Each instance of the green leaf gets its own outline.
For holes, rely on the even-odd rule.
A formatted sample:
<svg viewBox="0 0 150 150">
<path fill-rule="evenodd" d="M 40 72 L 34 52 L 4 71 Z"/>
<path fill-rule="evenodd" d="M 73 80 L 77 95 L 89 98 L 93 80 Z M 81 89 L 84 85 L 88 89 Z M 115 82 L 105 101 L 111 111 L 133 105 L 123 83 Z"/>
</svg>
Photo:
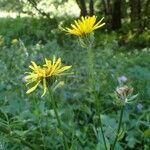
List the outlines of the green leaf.
<svg viewBox="0 0 150 150">
<path fill-rule="evenodd" d="M 150 128 L 144 131 L 144 137 L 146 138 L 150 138 Z"/>
<path fill-rule="evenodd" d="M 128 147 L 130 148 L 134 148 L 137 142 L 138 142 L 136 138 L 135 138 L 133 133 L 135 132 L 131 132 L 127 134 L 129 135 L 126 137 Z"/>
<path fill-rule="evenodd" d="M 105 150 L 105 146 L 103 138 L 101 131 L 99 131 L 98 136 L 98 141 L 99 141 L 97 145 L 96 146 L 96 150 Z M 105 135 L 106 147 L 107 145 L 107 150 L 110 150 L 110 145 L 109 141 L 106 137 Z"/>
</svg>

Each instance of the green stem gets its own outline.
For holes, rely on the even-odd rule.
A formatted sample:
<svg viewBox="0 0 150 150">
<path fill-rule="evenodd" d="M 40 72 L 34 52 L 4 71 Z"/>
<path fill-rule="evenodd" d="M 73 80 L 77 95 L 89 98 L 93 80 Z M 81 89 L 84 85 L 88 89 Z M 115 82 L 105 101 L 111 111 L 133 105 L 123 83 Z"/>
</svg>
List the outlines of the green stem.
<svg viewBox="0 0 150 150">
<path fill-rule="evenodd" d="M 93 72 L 94 74 L 93 63 L 93 56 L 94 58 L 92 51 L 92 46 L 90 43 L 89 46 L 87 48 L 88 58 L 87 63 L 88 61 L 88 73 L 90 86 L 92 86 L 94 83 L 93 84 L 94 80 L 94 76 Z"/>
<path fill-rule="evenodd" d="M 100 106 L 100 101 L 98 97 L 98 95 L 95 91 L 96 103 L 97 108 L 96 106 L 98 114 L 99 118 L 99 121 L 98 119 L 100 126 L 100 128 L 103 140 L 105 148 L 105 150 L 107 150 L 107 146 L 106 141 L 104 134 L 103 126 L 101 117 Z"/>
<path fill-rule="evenodd" d="M 107 146 L 104 134 L 103 125 L 102 124 L 101 115 L 99 115 L 100 127 L 102 135 L 103 141 L 104 142 L 105 150 L 107 150 Z"/>
<path fill-rule="evenodd" d="M 63 142 L 64 150 L 68 150 L 69 149 L 68 146 L 66 139 L 64 135 L 63 129 L 62 126 L 60 117 L 59 117 L 56 105 L 52 92 L 49 90 L 49 94 L 51 98 L 52 107 L 53 107 L 56 118 L 56 119 L 58 123 L 59 128 L 63 135 Z"/>
<path fill-rule="evenodd" d="M 118 126 L 117 133 L 115 138 L 114 143 L 112 147 L 112 150 L 116 149 L 115 148 L 116 143 L 118 139 L 118 137 L 121 127 L 123 115 L 124 110 L 124 106 L 122 106 L 120 114 L 120 117 Z"/>
<path fill-rule="evenodd" d="M 99 116 L 99 120 L 101 132 L 103 140 L 105 146 L 105 150 L 107 150 L 107 147 L 105 138 L 103 128 L 101 117 L 100 113 L 100 109 L 99 100 L 97 96 L 97 93 L 95 91 L 95 86 L 94 73 L 93 75 L 94 71 L 93 64 L 94 62 L 93 61 L 94 57 L 92 51 L 92 43 L 89 42 L 89 46 L 87 47 L 88 59 L 88 65 L 89 73 L 88 71 L 89 75 L 88 73 L 89 77 L 89 83 L 92 88 L 94 88 L 94 92 L 96 99 L 96 103 L 97 111 Z"/>
<path fill-rule="evenodd" d="M 98 100 L 96 102 L 98 115 L 99 116 L 99 120 L 100 128 L 103 140 L 105 148 L 105 150 L 107 150 L 107 146 L 106 141 L 104 134 L 103 126 L 101 117 L 100 106 L 100 101 L 97 96 L 96 100 Z"/>
<path fill-rule="evenodd" d="M 39 119 L 38 125 L 39 123 L 39 128 L 41 136 L 41 137 L 43 144 L 43 150 L 46 150 L 44 137 L 41 125 L 41 120 L 39 116 L 38 120 Z"/>
</svg>

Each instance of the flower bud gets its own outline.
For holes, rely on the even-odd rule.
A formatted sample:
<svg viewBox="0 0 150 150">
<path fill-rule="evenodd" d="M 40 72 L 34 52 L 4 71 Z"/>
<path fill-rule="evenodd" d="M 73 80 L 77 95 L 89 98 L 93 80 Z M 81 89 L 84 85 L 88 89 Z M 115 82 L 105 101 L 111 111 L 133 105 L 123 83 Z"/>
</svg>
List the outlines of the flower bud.
<svg viewBox="0 0 150 150">
<path fill-rule="evenodd" d="M 116 92 L 118 96 L 122 98 L 122 97 L 126 97 L 132 94 L 133 92 L 133 88 L 129 88 L 128 86 L 124 86 L 120 87 L 117 87 Z"/>
<path fill-rule="evenodd" d="M 117 87 L 115 93 L 115 101 L 116 105 L 121 106 L 127 104 L 125 103 L 130 103 L 132 101 L 136 98 L 138 94 L 134 95 L 132 95 L 133 91 L 133 88 L 131 87 L 129 87 L 125 85 L 126 86 Z"/>
</svg>

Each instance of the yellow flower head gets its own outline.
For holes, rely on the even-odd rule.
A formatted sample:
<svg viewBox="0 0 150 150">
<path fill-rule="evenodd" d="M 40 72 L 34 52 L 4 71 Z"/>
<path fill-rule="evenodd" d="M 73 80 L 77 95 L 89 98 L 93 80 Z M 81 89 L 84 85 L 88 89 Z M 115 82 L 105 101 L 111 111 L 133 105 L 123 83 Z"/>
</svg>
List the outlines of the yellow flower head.
<svg viewBox="0 0 150 150">
<path fill-rule="evenodd" d="M 78 36 L 85 36 L 85 35 L 90 33 L 99 28 L 105 25 L 105 23 L 101 23 L 104 18 L 103 18 L 99 21 L 96 23 L 96 18 L 97 18 L 95 15 L 91 17 L 89 16 L 83 17 L 82 15 L 81 19 L 77 20 L 74 21 L 74 24 L 71 24 L 71 28 L 63 28 L 64 31 L 70 34 L 72 34 Z"/>
<path fill-rule="evenodd" d="M 33 64 L 28 67 L 33 71 L 31 72 L 27 72 L 27 74 L 29 75 L 25 76 L 25 81 L 26 79 L 27 84 L 34 83 L 32 82 L 36 83 L 35 85 L 26 92 L 28 94 L 34 91 L 40 83 L 41 83 L 44 89 L 43 95 L 41 96 L 44 96 L 47 90 L 47 85 L 48 85 L 47 81 L 48 81 L 54 77 L 61 75 L 65 75 L 64 71 L 65 71 L 71 68 L 71 66 L 63 66 L 62 68 L 61 58 L 58 58 L 57 61 L 55 56 L 54 56 L 52 61 L 47 59 L 45 59 L 45 63 L 42 67 L 37 65 L 36 63 L 32 61 L 31 63 Z"/>
<path fill-rule="evenodd" d="M 18 43 L 18 40 L 17 39 L 13 39 L 11 42 L 11 44 L 15 44 L 14 45 Z"/>
</svg>

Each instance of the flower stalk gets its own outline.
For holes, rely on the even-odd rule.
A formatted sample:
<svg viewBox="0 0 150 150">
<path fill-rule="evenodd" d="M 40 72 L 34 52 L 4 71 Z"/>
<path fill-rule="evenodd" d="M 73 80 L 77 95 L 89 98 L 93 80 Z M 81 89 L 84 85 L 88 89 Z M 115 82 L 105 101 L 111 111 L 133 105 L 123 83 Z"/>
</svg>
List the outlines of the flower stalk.
<svg viewBox="0 0 150 150">
<path fill-rule="evenodd" d="M 112 147 L 112 150 L 116 149 L 115 148 L 116 143 L 118 139 L 121 127 L 123 115 L 124 110 L 124 106 L 123 105 L 121 109 L 120 116 L 118 126 L 117 133 Z"/>
<path fill-rule="evenodd" d="M 96 108 L 99 118 L 99 123 L 102 136 L 105 148 L 105 150 L 107 150 L 107 146 L 104 134 L 103 126 L 102 123 L 100 109 L 100 103 L 99 99 L 97 95 L 97 92 L 95 90 L 95 86 L 94 71 L 94 55 L 92 51 L 92 47 L 94 39 L 94 37 L 95 36 L 91 35 L 85 39 L 88 41 L 85 43 L 88 43 L 86 47 L 87 49 L 88 59 L 87 63 L 88 61 L 88 78 L 90 87 L 94 90 L 95 97 L 96 101 Z"/>
<path fill-rule="evenodd" d="M 89 82 L 91 86 L 95 84 L 92 83 L 96 82 L 94 80 L 94 70 L 93 66 L 94 68 L 93 64 L 93 60 L 94 58 L 92 50 L 92 42 L 91 41 L 87 41 L 90 43 L 87 45 L 87 56 L 88 60 L 87 58 L 88 68 L 88 72 Z"/>
<path fill-rule="evenodd" d="M 29 89 L 26 93 L 28 94 L 36 90 L 39 84 L 40 85 L 44 88 L 43 95 L 42 95 L 43 97 L 46 93 L 48 91 L 50 99 L 50 103 L 51 103 L 54 110 L 55 115 L 58 125 L 59 128 L 62 134 L 63 142 L 63 144 L 64 150 L 68 150 L 69 149 L 68 146 L 66 139 L 64 135 L 64 132 L 62 127 L 61 120 L 59 116 L 53 94 L 54 90 L 60 86 L 64 84 L 63 81 L 57 82 L 57 81 L 56 77 L 59 76 L 63 75 L 67 75 L 69 73 L 63 73 L 67 70 L 71 68 L 71 66 L 62 66 L 61 59 L 61 58 L 56 59 L 55 55 L 54 57 L 53 55 L 53 60 L 51 60 L 45 59 L 45 64 L 41 65 L 43 66 L 37 65 L 35 62 L 31 61 L 32 65 L 29 66 L 29 68 L 33 71 L 29 72 L 26 72 L 27 76 L 25 76 L 25 77 L 27 84 L 31 84 L 34 83 L 35 85 Z"/>
<path fill-rule="evenodd" d="M 107 146 L 104 134 L 103 125 L 102 126 L 101 114 L 99 114 L 99 118 L 100 126 L 101 131 L 104 144 L 105 148 L 105 150 L 107 150 Z"/>
<path fill-rule="evenodd" d="M 57 121 L 59 130 L 62 132 L 63 144 L 64 150 L 68 150 L 69 149 L 68 146 L 65 135 L 64 134 L 63 128 L 62 127 L 61 120 L 58 113 L 56 103 L 54 99 L 53 93 L 49 88 L 49 94 L 53 109 L 54 109 L 55 116 Z"/>
<path fill-rule="evenodd" d="M 106 142 L 102 125 L 102 123 L 100 115 L 100 110 L 99 105 L 100 107 L 99 99 L 97 93 L 95 89 L 96 79 L 95 81 L 94 68 L 94 55 L 92 51 L 92 47 L 94 40 L 94 36 L 93 31 L 105 25 L 105 23 L 102 23 L 103 18 L 97 22 L 96 19 L 98 18 L 94 15 L 90 17 L 90 16 L 83 17 L 83 16 L 79 19 L 74 21 L 74 23 L 73 25 L 72 23 L 70 28 L 66 27 L 61 29 L 69 34 L 71 34 L 79 37 L 79 40 L 82 47 L 86 48 L 87 52 L 87 56 L 88 74 L 88 79 L 89 85 L 92 90 L 92 92 L 94 92 L 96 103 L 96 109 L 99 117 L 100 125 L 100 126 L 105 147 L 106 150 L 107 150 L 107 147 Z"/>
</svg>

